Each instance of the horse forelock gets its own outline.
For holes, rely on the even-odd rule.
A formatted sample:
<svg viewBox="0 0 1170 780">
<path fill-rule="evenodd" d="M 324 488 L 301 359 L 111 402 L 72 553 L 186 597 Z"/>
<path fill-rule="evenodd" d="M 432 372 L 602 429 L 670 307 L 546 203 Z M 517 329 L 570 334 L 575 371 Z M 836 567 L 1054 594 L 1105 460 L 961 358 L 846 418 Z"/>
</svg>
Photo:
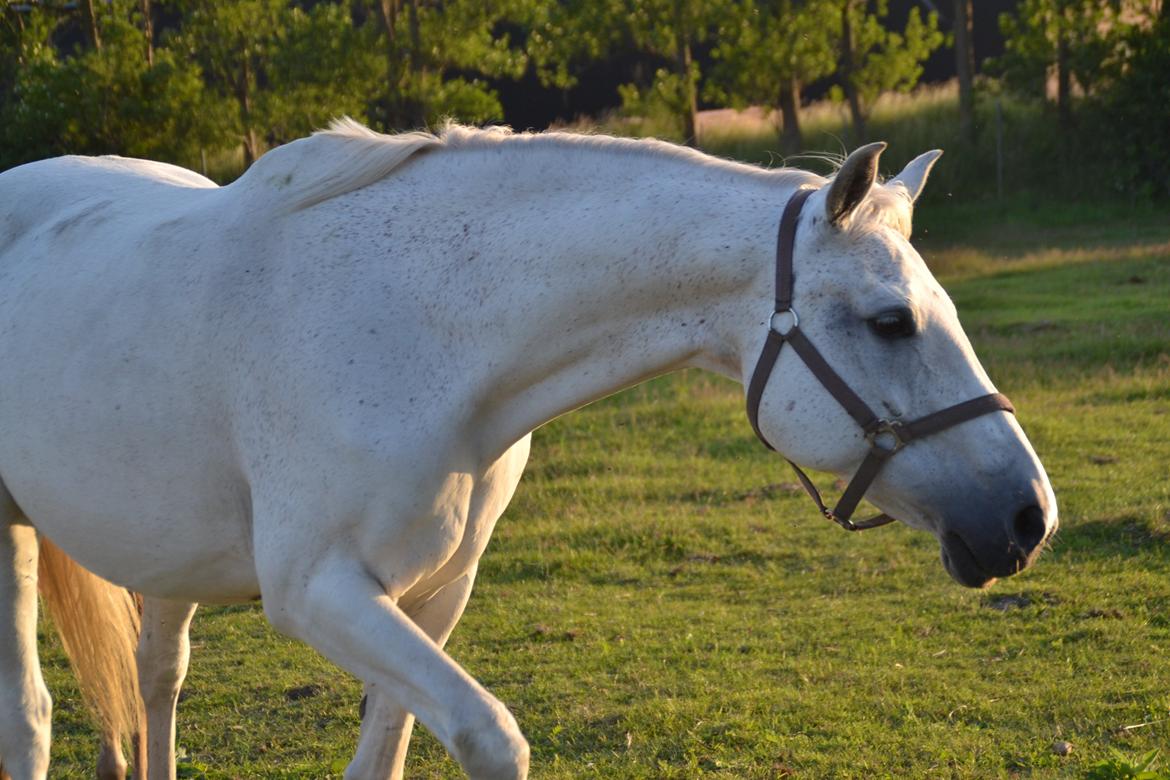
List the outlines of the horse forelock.
<svg viewBox="0 0 1170 780">
<path fill-rule="evenodd" d="M 912 203 L 900 185 L 878 185 L 873 187 L 868 195 L 851 216 L 848 227 L 852 231 L 866 231 L 878 226 L 885 226 L 897 231 L 907 238 L 911 236 L 912 224 Z"/>
<path fill-rule="evenodd" d="M 899 232 L 908 239 L 911 235 L 913 207 L 913 200 L 903 184 L 896 182 L 884 182 L 880 177 L 863 201 L 852 214 L 846 226 L 851 232 L 864 233 L 877 227 L 884 226 Z M 804 153 L 795 158 L 816 160 L 832 168 L 832 173 L 828 179 L 821 179 L 820 184 L 825 184 L 834 177 L 846 160 L 846 156 L 829 153 Z"/>
</svg>

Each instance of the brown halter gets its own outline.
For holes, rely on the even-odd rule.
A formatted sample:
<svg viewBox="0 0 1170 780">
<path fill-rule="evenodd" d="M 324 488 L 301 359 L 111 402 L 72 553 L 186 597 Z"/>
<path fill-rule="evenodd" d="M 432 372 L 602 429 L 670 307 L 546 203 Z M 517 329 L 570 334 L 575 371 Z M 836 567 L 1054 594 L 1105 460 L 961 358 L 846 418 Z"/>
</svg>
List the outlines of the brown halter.
<svg viewBox="0 0 1170 780">
<path fill-rule="evenodd" d="M 880 418 L 870 408 L 829 365 L 799 327 L 799 318 L 792 307 L 793 287 L 793 247 L 801 208 L 814 190 L 804 189 L 793 195 L 785 207 L 781 220 L 777 247 L 775 309 L 770 319 L 768 336 L 752 375 L 747 394 L 747 410 L 752 427 L 765 446 L 774 449 L 761 432 L 758 419 L 759 407 L 763 392 L 782 347 L 789 343 L 813 374 L 863 430 L 870 448 L 835 508 L 829 508 L 808 476 L 794 462 L 789 461 L 801 483 L 825 517 L 849 531 L 863 530 L 891 523 L 895 519 L 883 513 L 857 523 L 850 519 L 866 491 L 888 460 L 910 442 L 942 431 L 983 415 L 1000 411 L 1014 413 L 1014 408 L 1004 394 L 994 393 L 972 399 L 910 421 Z"/>
</svg>

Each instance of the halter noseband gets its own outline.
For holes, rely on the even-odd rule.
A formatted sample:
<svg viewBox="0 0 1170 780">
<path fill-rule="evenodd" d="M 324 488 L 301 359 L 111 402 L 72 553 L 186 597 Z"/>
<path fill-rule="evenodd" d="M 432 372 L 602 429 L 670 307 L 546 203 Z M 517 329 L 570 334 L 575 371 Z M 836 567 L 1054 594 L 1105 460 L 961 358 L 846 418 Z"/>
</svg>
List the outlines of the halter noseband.
<svg viewBox="0 0 1170 780">
<path fill-rule="evenodd" d="M 862 429 L 871 447 L 836 506 L 830 510 L 809 477 L 793 461 L 789 461 L 802 485 L 825 517 L 851 532 L 880 526 L 895 521 L 885 513 L 857 522 L 850 519 L 868 488 L 889 459 L 910 442 L 942 431 L 983 415 L 1000 411 L 1014 413 L 1014 408 L 1005 395 L 994 393 L 972 399 L 910 421 L 893 418 L 879 418 L 832 368 L 800 329 L 799 318 L 792 307 L 793 287 L 793 250 L 798 221 L 803 205 L 814 190 L 804 189 L 793 195 L 784 209 L 780 224 L 776 260 L 775 309 L 770 319 L 768 336 L 752 375 L 747 394 L 747 408 L 749 419 L 756 434 L 768 449 L 774 449 L 761 432 L 758 419 L 760 402 L 766 385 L 783 346 L 789 343 L 812 373 Z"/>
</svg>

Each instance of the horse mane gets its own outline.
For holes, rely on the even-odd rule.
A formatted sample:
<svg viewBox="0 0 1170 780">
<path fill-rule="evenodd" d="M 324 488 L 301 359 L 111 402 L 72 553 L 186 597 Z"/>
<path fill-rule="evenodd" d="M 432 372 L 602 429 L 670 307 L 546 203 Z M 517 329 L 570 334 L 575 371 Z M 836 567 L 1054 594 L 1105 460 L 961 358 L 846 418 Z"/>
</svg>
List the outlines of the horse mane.
<svg viewBox="0 0 1170 780">
<path fill-rule="evenodd" d="M 473 128 L 448 121 L 436 132 L 413 131 L 395 134 L 380 134 L 348 117 L 342 117 L 310 136 L 276 148 L 261 157 L 237 182 L 242 188 L 260 188 L 275 195 L 285 212 L 294 212 L 381 181 L 416 155 L 442 149 L 493 149 L 503 147 L 553 149 L 569 154 L 603 151 L 622 154 L 650 156 L 663 160 L 683 162 L 710 170 L 749 176 L 792 186 L 822 186 L 828 181 L 819 175 L 794 168 L 769 169 L 714 157 L 700 151 L 655 139 L 637 139 L 558 131 L 514 133 L 509 127 Z M 888 189 L 876 186 L 850 223 L 857 226 L 879 222 L 909 233 L 909 200 Z"/>
<path fill-rule="evenodd" d="M 275 197 L 283 211 L 294 212 L 380 181 L 410 158 L 421 151 L 442 145 L 442 139 L 428 132 L 410 132 L 391 135 L 379 134 L 346 116 L 334 121 L 328 129 L 272 149 L 255 162 L 232 186 L 250 192 L 257 190 Z"/>
</svg>

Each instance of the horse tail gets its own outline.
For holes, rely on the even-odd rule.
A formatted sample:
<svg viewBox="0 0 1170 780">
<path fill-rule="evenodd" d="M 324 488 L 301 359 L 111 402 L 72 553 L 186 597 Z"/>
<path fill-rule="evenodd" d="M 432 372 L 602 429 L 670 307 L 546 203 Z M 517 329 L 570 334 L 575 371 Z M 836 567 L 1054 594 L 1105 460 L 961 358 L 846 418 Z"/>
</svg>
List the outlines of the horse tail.
<svg viewBox="0 0 1170 780">
<path fill-rule="evenodd" d="M 131 736 L 138 758 L 147 741 L 141 729 L 145 719 L 139 691 L 135 652 L 140 629 L 140 606 L 134 594 L 95 575 L 82 567 L 42 535 L 40 545 L 38 586 L 48 612 L 52 618 L 77 679 L 83 697 L 101 729 L 104 744 L 116 744 L 125 736 Z"/>
</svg>

